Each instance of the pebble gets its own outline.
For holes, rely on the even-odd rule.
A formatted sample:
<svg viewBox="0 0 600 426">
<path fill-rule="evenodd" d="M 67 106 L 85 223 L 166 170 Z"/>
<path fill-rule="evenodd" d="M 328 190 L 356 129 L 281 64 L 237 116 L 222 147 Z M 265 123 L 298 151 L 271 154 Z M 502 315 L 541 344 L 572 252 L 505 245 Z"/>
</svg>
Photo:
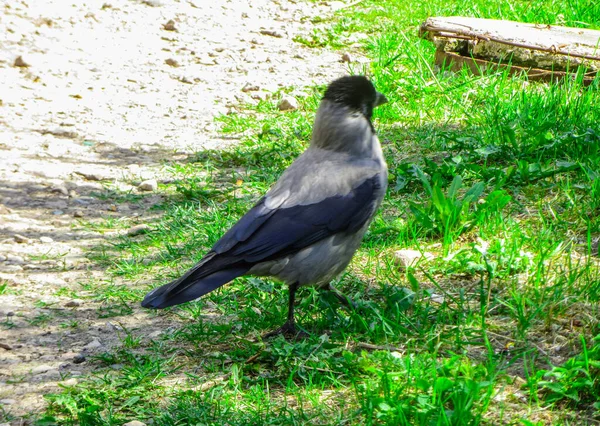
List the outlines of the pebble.
<svg viewBox="0 0 600 426">
<path fill-rule="evenodd" d="M 3 255 L 0 255 L 0 262 L 6 261 L 7 259 L 7 257 Z"/>
<path fill-rule="evenodd" d="M 64 213 L 64 211 L 62 210 L 55 210 L 51 213 L 54 215 L 63 215 Z"/>
<path fill-rule="evenodd" d="M 75 386 L 79 382 L 78 379 L 74 378 L 70 378 L 59 383 L 62 385 L 65 386 Z"/>
<path fill-rule="evenodd" d="M 23 68 L 30 67 L 30 64 L 25 61 L 22 56 L 18 56 L 14 61 L 14 66 L 17 67 Z"/>
<path fill-rule="evenodd" d="M 23 269 L 28 270 L 34 270 L 43 268 L 40 266 L 42 265 L 35 264 L 25 264 L 23 267 Z"/>
<path fill-rule="evenodd" d="M 172 67 L 180 67 L 180 63 L 176 60 L 172 58 L 167 58 L 165 61 L 166 64 Z"/>
<path fill-rule="evenodd" d="M 272 30 L 262 29 L 264 30 L 260 30 L 260 32 L 261 34 L 270 36 L 278 38 L 282 38 L 283 36 L 283 34 L 276 30 Z"/>
<path fill-rule="evenodd" d="M 43 243 L 51 243 L 55 241 L 50 237 L 44 236 L 43 236 L 38 239 Z"/>
<path fill-rule="evenodd" d="M 56 184 L 51 187 L 51 191 L 59 193 L 64 195 L 67 196 L 69 195 L 69 192 L 67 188 L 64 184 Z"/>
<path fill-rule="evenodd" d="M 33 368 L 31 371 L 32 374 L 36 375 L 45 373 L 53 369 L 51 366 L 43 364 Z"/>
<path fill-rule="evenodd" d="M 86 361 L 86 357 L 84 355 L 80 354 L 79 354 L 72 358 L 74 359 L 72 360 L 74 364 L 80 364 Z"/>
<path fill-rule="evenodd" d="M 83 211 L 79 210 L 76 210 L 73 214 L 73 216 L 79 218 L 84 217 L 84 215 Z"/>
<path fill-rule="evenodd" d="M 32 240 L 24 236 L 17 234 L 16 233 L 13 237 L 14 241 L 20 244 L 29 244 L 31 241 Z"/>
<path fill-rule="evenodd" d="M 283 111 L 296 110 L 298 107 L 298 103 L 296 99 L 294 97 L 290 96 L 284 96 L 281 100 L 278 105 L 278 110 Z"/>
<path fill-rule="evenodd" d="M 162 2 L 159 0 L 142 0 L 142 3 L 148 6 L 154 7 L 158 7 L 162 6 Z"/>
<path fill-rule="evenodd" d="M 133 226 L 126 230 L 126 235 L 130 236 L 134 236 L 147 233 L 152 228 L 146 224 L 141 224 Z"/>
<path fill-rule="evenodd" d="M 9 253 L 9 254 L 6 255 L 6 261 L 16 264 L 21 264 L 25 263 L 23 257 Z"/>
<path fill-rule="evenodd" d="M 11 405 L 16 403 L 16 400 L 6 398 L 8 399 L 0 399 L 0 404 L 3 405 Z"/>
<path fill-rule="evenodd" d="M 175 21 L 171 19 L 167 23 L 163 24 L 163 29 L 167 31 L 177 31 L 177 29 L 175 25 Z"/>
<path fill-rule="evenodd" d="M 138 185 L 138 189 L 142 191 L 155 191 L 158 189 L 158 185 L 156 180 L 152 179 L 153 180 L 147 180 L 142 182 Z"/>
<path fill-rule="evenodd" d="M 352 56 L 348 53 L 347 52 L 343 54 L 341 58 L 341 61 L 347 63 L 353 62 L 353 60 Z"/>
<path fill-rule="evenodd" d="M 8 264 L 10 265 L 5 265 L 3 268 L 4 271 L 13 272 L 18 272 L 23 270 L 23 267 L 19 265 L 15 264 Z"/>
<path fill-rule="evenodd" d="M 101 347 L 102 345 L 98 339 L 93 339 L 93 340 L 84 346 L 83 349 L 85 351 L 92 351 Z"/>
<path fill-rule="evenodd" d="M 82 305 L 82 301 L 80 300 L 74 299 L 69 301 L 64 304 L 65 307 L 78 307 Z"/>
<path fill-rule="evenodd" d="M 1 204 L 0 205 L 0 214 L 9 214 L 13 211 L 12 210 L 5 206 Z"/>
<path fill-rule="evenodd" d="M 420 251 L 409 249 L 403 249 L 395 252 L 394 255 L 396 262 L 397 266 L 401 269 L 405 269 L 410 267 L 414 267 L 419 261 L 426 260 L 430 260 L 434 258 L 433 254 L 426 252 L 421 253 Z"/>
<path fill-rule="evenodd" d="M 123 426 L 146 426 L 146 424 L 142 422 L 137 420 L 134 420 L 123 424 Z"/>
</svg>

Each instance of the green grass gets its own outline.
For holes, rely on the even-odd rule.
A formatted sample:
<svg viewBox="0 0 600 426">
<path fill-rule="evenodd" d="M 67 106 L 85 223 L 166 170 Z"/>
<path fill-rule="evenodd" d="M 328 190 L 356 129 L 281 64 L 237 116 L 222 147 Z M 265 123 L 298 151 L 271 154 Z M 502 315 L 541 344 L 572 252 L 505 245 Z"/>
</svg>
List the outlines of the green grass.
<svg viewBox="0 0 600 426">
<path fill-rule="evenodd" d="M 332 296 L 308 288 L 299 291 L 298 322 L 312 335 L 306 340 L 261 342 L 259 336 L 284 322 L 288 292 L 267 279 L 241 278 L 197 301 L 159 313 L 146 313 L 168 323 L 160 337 L 150 340 L 128 332 L 121 348 L 96 358 L 96 372 L 53 396 L 42 423 L 119 425 L 134 418 L 158 425 L 365 424 L 369 425 L 596 424 L 600 417 L 600 355 L 599 328 L 600 273 L 597 241 L 600 237 L 600 96 L 597 83 L 585 88 L 578 79 L 558 84 L 536 83 L 498 71 L 481 76 L 432 70 L 434 47 L 417 37 L 417 26 L 429 15 L 465 15 L 600 28 L 600 3 L 585 1 L 482 1 L 467 5 L 457 1 L 397 2 L 363 1 L 343 10 L 312 37 L 297 41 L 307 45 L 339 48 L 354 32 L 368 33 L 363 48 L 372 61 L 368 73 L 391 102 L 376 111 L 375 120 L 390 168 L 390 185 L 387 197 L 352 264 L 336 286 L 356 302 L 356 309 L 344 310 Z M 200 152 L 187 163 L 169 164 L 175 181 L 163 188 L 166 201 L 148 233 L 133 237 L 117 237 L 111 246 L 95 248 L 92 258 L 110 274 L 106 281 L 84 283 L 83 288 L 104 304 L 98 317 L 130 315 L 146 290 L 184 273 L 264 193 L 307 144 L 322 86 L 301 101 L 298 111 L 281 114 L 272 101 L 248 107 L 246 111 L 220 118 L 223 132 L 244 134 L 241 144 L 228 150 Z M 435 258 L 404 270 L 398 267 L 392 253 L 402 247 L 430 252 Z M 105 223 L 107 230 L 130 224 Z"/>
</svg>

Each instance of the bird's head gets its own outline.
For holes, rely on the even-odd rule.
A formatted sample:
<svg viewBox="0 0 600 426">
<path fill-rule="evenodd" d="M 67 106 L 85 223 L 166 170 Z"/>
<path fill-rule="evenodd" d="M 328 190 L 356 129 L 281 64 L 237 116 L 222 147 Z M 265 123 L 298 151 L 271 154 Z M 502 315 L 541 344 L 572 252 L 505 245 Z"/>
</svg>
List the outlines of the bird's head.
<svg viewBox="0 0 600 426">
<path fill-rule="evenodd" d="M 347 107 L 353 110 L 361 112 L 366 118 L 370 120 L 375 107 L 387 102 L 387 98 L 382 94 L 376 91 L 372 83 L 364 76 L 355 75 L 342 77 L 334 81 L 328 86 L 323 99 L 328 100 Z"/>
<path fill-rule="evenodd" d="M 351 154 L 357 156 L 366 156 L 377 155 L 380 151 L 379 144 L 371 119 L 374 108 L 386 102 L 386 97 L 376 91 L 372 83 L 365 76 L 346 76 L 333 81 L 327 88 L 316 115 L 311 143 L 311 147 Z"/>
</svg>

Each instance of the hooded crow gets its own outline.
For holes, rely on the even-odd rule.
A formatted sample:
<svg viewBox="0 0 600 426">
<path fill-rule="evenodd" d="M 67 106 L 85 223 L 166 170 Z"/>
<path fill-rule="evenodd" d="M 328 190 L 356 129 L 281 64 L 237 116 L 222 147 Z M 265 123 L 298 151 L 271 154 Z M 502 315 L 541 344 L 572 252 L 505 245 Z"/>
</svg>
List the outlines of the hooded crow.
<svg viewBox="0 0 600 426">
<path fill-rule="evenodd" d="M 371 82 L 363 76 L 346 76 L 333 81 L 327 88 L 316 115 L 310 146 L 285 171 L 274 185 L 213 247 L 201 260 L 180 278 L 153 290 L 147 294 L 142 302 L 142 307 L 161 309 L 196 299 L 243 275 L 270 276 L 289 285 L 289 307 L 287 321 L 278 329 L 264 336 L 279 334 L 292 335 L 296 333 L 294 314 L 295 293 L 299 287 L 309 285 L 331 289 L 330 282 L 346 268 L 358 247 L 385 194 L 387 186 L 387 167 L 371 119 L 374 108 L 386 102 L 385 96 L 377 92 Z M 347 300 L 337 293 L 341 301 Z"/>
</svg>

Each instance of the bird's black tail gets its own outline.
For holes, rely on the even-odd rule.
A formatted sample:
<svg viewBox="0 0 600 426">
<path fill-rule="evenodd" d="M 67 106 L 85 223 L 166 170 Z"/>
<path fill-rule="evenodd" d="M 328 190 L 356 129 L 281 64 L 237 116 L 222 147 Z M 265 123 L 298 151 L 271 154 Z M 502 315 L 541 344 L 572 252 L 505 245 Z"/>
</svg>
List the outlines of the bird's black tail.
<svg viewBox="0 0 600 426">
<path fill-rule="evenodd" d="M 189 271 L 182 277 L 170 283 L 164 285 L 153 290 L 147 294 L 141 303 L 142 307 L 149 308 L 160 309 L 184 303 L 200 297 L 231 281 L 235 278 L 244 274 L 251 268 L 245 265 L 241 266 L 232 266 L 207 274 L 203 264 L 202 263 L 197 265 Z"/>
</svg>

